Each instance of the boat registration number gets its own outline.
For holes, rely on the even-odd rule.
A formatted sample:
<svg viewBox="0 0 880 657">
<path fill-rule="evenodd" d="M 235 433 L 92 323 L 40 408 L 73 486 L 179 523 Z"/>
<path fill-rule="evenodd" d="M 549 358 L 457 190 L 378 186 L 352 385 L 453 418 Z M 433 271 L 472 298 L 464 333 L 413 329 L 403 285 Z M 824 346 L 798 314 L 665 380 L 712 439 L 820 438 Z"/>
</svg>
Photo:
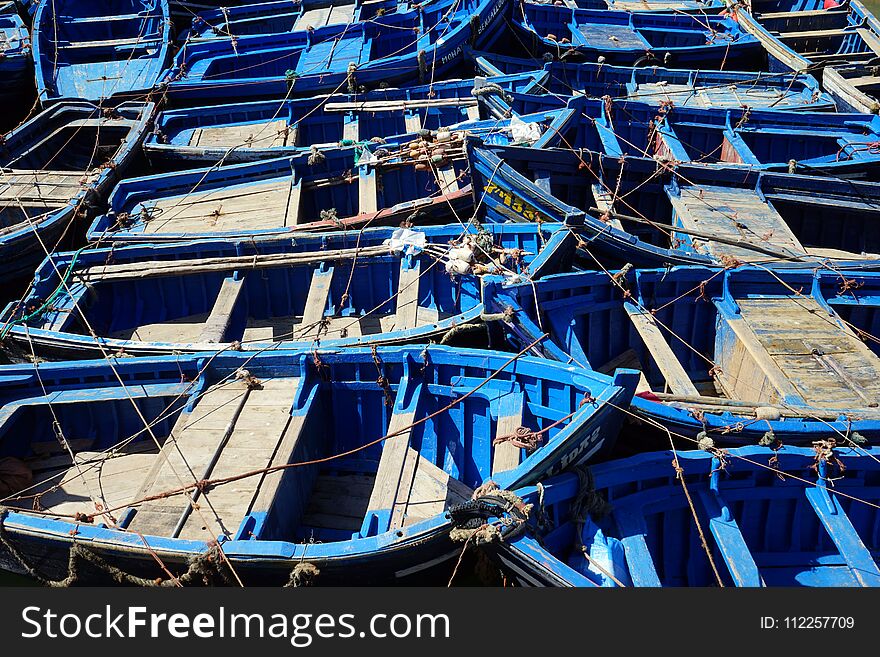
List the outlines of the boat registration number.
<svg viewBox="0 0 880 657">
<path fill-rule="evenodd" d="M 526 222 L 539 222 L 548 221 L 548 218 L 532 206 L 517 196 L 506 190 L 501 188 L 490 182 L 484 188 L 484 194 L 496 197 L 505 207 L 510 209 L 514 213 L 522 217 Z"/>
</svg>

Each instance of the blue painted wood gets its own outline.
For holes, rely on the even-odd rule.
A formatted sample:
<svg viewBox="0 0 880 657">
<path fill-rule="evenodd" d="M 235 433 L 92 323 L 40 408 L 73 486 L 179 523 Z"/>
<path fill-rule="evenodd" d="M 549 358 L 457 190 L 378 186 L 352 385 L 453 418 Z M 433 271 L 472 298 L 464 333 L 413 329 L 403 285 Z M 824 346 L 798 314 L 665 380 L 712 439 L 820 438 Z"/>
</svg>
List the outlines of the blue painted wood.
<svg viewBox="0 0 880 657">
<path fill-rule="evenodd" d="M 124 103 L 106 116 L 97 106 L 84 102 L 63 102 L 43 111 L 5 136 L 0 161 L 4 171 L 4 181 L 16 196 L 5 198 L 0 209 L 0 278 L 32 273 L 35 265 L 47 255 L 46 249 L 53 249 L 60 236 L 68 229 L 78 211 L 87 216 L 92 205 L 97 203 L 125 173 L 140 153 L 140 144 L 149 126 L 154 107 L 152 103 Z M 49 181 L 66 183 L 57 187 Z"/>
<path fill-rule="evenodd" d="M 839 274 L 832 270 L 776 270 L 745 266 L 730 270 L 695 267 L 628 271 L 621 280 L 629 296 L 602 271 L 588 271 L 548 276 L 533 284 L 484 284 L 484 302 L 489 313 L 512 307 L 516 319 L 504 330 L 512 345 L 526 345 L 547 331 L 551 339 L 542 344 L 542 355 L 564 362 L 575 362 L 598 369 L 631 350 L 652 390 L 663 390 L 665 379 L 644 342 L 626 317 L 625 306 L 635 300 L 648 310 L 657 309 L 654 315 L 672 352 L 694 384 L 712 386 L 706 359 L 718 358 L 716 337 L 726 325 L 722 318 L 737 316 L 735 299 L 790 295 L 791 289 L 804 290 L 805 297 L 827 310 L 830 321 L 844 322 L 872 336 L 878 328 L 880 273 L 849 270 L 845 275 L 861 287 L 840 292 Z M 801 408 L 801 416 L 754 422 L 754 406 L 705 409 L 699 421 L 690 410 L 694 403 L 672 404 L 647 393 L 635 397 L 632 410 L 652 423 L 693 438 L 705 430 L 717 441 L 738 444 L 755 444 L 769 431 L 782 442 L 808 444 L 832 430 L 848 436 L 853 430 L 871 441 L 880 435 L 880 421 L 870 409 L 824 409 L 820 400 L 792 397 L 784 406 L 794 412 Z M 880 349 L 873 341 L 867 343 L 876 355 Z M 702 400 L 711 406 L 712 398 Z"/>
<path fill-rule="evenodd" d="M 187 44 L 178 55 L 173 66 L 161 81 L 167 85 L 168 97 L 175 100 L 218 102 L 244 98 L 278 98 L 286 96 L 309 96 L 320 92 L 346 90 L 356 94 L 361 88 L 374 89 L 381 83 L 388 84 L 439 79 L 455 65 L 465 45 L 487 46 L 494 42 L 505 14 L 506 2 L 502 0 L 437 0 L 419 8 L 394 12 L 354 25 L 329 25 L 310 32 L 301 30 L 279 34 L 244 36 L 235 40 L 219 38 Z M 424 53 L 423 66 L 419 64 L 420 52 Z M 447 27 L 441 31 L 433 28 L 440 24 Z"/>
<path fill-rule="evenodd" d="M 7 107 L 17 107 L 23 104 L 32 102 L 31 94 L 33 65 L 31 39 L 29 32 L 22 19 L 16 14 L 14 4 L 11 9 L 7 7 L 0 17 L 0 38 L 3 48 L 0 60 L 0 71 L 4 84 L 0 92 L 0 98 Z"/>
<path fill-rule="evenodd" d="M 143 386 L 144 396 L 135 399 L 158 440 L 165 440 L 182 408 L 213 385 L 235 376 L 241 366 L 259 380 L 288 377 L 299 382 L 300 397 L 293 401 L 292 414 L 306 420 L 295 457 L 311 460 L 351 451 L 347 458 L 288 469 L 279 490 L 279 503 L 255 517 L 247 516 L 222 539 L 224 552 L 247 583 L 282 583 L 296 564 L 306 560 L 320 568 L 321 583 L 390 581 L 406 571 L 416 572 L 430 562 L 442 563 L 458 553 L 449 539 L 450 522 L 444 513 L 388 532 L 375 533 L 375 527 L 346 537 L 331 526 L 327 531 L 306 524 L 301 512 L 309 505 L 309 480 L 316 476 L 343 476 L 351 458 L 359 460 L 361 477 L 377 470 L 380 445 L 363 448 L 387 432 L 390 415 L 383 386 L 376 383 L 377 375 L 386 379 L 389 393 L 398 397 L 406 387 L 408 369 L 417 368 L 423 380 L 421 399 L 426 413 L 442 408 L 497 370 L 501 370 L 490 383 L 519 386 L 528 404 L 522 422 L 538 431 L 551 425 L 559 414 L 576 413 L 549 433 L 551 440 L 505 476 L 504 486 L 529 485 L 564 461 L 576 462 L 583 458 L 582 437 L 586 434 L 603 443 L 616 437 L 625 407 L 633 391 L 611 378 L 540 359 L 521 357 L 513 367 L 507 354 L 419 345 L 414 347 L 336 350 L 268 351 L 258 355 L 231 352 L 115 360 L 40 365 L 41 383 L 32 378 L 32 365 L 0 367 L 0 401 L 6 409 L 14 404 L 18 410 L 0 417 L 0 456 L 33 457 L 31 444 L 55 440 L 55 426 L 46 409 L 43 393 L 65 395 L 65 404 L 54 404 L 59 429 L 67 436 L 93 436 L 89 450 L 103 451 L 129 435 L 136 445 L 148 446 L 152 443 L 122 386 Z M 208 549 L 205 542 L 136 534 L 98 524 L 75 523 L 34 514 L 29 503 L 2 513 L 5 536 L 48 577 L 56 577 L 67 568 L 67 553 L 74 538 L 126 571 L 155 576 L 154 550 L 171 569 L 185 568 L 185 560 Z M 411 428 L 410 447 L 468 487 L 480 485 L 491 468 L 492 451 L 472 448 L 471 429 L 491 423 L 491 405 L 475 396 L 454 404 L 454 410 Z M 453 469 L 432 445 L 431 432 L 438 428 L 448 449 L 462 454 Z M 22 569 L 5 550 L 0 555 L 3 568 Z M 578 405 L 587 390 L 597 399 L 596 405 Z M 553 409 L 540 410 L 550 397 Z"/>
<path fill-rule="evenodd" d="M 877 586 L 877 539 L 862 522 L 857 529 L 847 517 L 857 509 L 859 516 L 877 520 L 877 478 L 880 468 L 872 447 L 862 451 L 838 449 L 834 452 L 846 469 L 844 478 L 835 476 L 835 490 L 829 498 L 822 480 L 816 481 L 815 450 L 786 446 L 776 451 L 757 446 L 726 450 L 722 469 L 716 455 L 700 450 L 680 451 L 676 454 L 683 478 L 725 585 L 748 586 Z M 625 544 L 625 563 L 614 563 L 638 586 L 717 586 L 705 552 L 700 545 L 695 520 L 673 464 L 672 451 L 644 453 L 591 466 L 588 477 L 568 473 L 516 491 L 526 503 L 542 503 L 544 524 L 507 543 L 495 545 L 495 552 L 514 582 L 532 586 L 596 586 L 599 582 L 594 572 L 580 570 L 575 577 L 572 563 L 585 562 L 571 527 L 584 517 L 573 506 L 576 499 L 604 500 L 606 504 L 590 503 L 595 512 L 586 518 L 605 536 L 619 539 Z M 781 475 L 766 470 L 769 457 L 779 459 L 771 464 Z M 838 502 L 848 500 L 846 513 Z M 833 466 L 820 460 L 820 468 Z M 723 569 L 722 558 L 731 571 Z"/>
<path fill-rule="evenodd" d="M 880 586 L 880 570 L 872 555 L 849 520 L 837 497 L 822 480 L 819 485 L 814 488 L 805 489 L 805 495 L 833 541 L 844 558 L 854 577 L 861 586 Z"/>
<path fill-rule="evenodd" d="M 334 316 L 347 318 L 351 324 L 372 310 L 383 315 L 394 313 L 402 247 L 419 254 L 423 247 L 406 245 L 404 239 L 440 248 L 478 238 L 513 253 L 523 253 L 521 261 L 506 264 L 512 277 L 530 270 L 533 279 L 567 269 L 572 253 L 558 226 L 516 225 L 490 225 L 484 228 L 473 224 L 467 226 L 431 227 L 409 231 L 388 228 L 281 239 L 229 241 L 215 240 L 159 246 L 146 245 L 55 254 L 41 264 L 28 297 L 7 307 L 4 316 L 13 320 L 6 333 L 10 356 L 17 359 L 30 352 L 31 344 L 47 359 L 99 357 L 103 350 L 139 355 L 200 351 L 239 341 L 241 350 L 260 351 L 274 343 L 268 337 L 245 339 L 246 326 L 263 323 L 269 325 L 289 318 L 288 334 L 280 339 L 291 345 L 295 318 L 304 307 L 315 262 L 272 265 L 270 259 L 291 256 L 380 248 L 383 254 L 359 257 L 356 275 L 348 285 L 352 259 L 339 259 L 328 299 Z M 480 293 L 480 277 L 471 273 L 450 277 L 440 265 L 427 270 L 420 280 L 420 304 L 437 315 L 434 322 L 422 321 L 417 328 L 392 328 L 362 335 L 350 328 L 350 335 L 341 336 L 337 328 L 321 336 L 320 343 L 329 347 L 418 341 L 443 334 L 457 324 L 478 321 L 483 308 Z M 150 341 L 135 335 L 125 338 L 117 336 L 141 326 L 209 314 L 229 273 L 244 283 L 221 340 L 215 346 L 181 337 L 174 342 Z M 189 269 L 186 273 L 172 267 L 160 275 L 141 279 L 143 271 L 160 263 L 184 262 Z M 100 273 L 110 257 L 114 265 L 127 268 L 127 276 L 99 283 Z M 200 272 L 199 263 L 216 263 L 236 257 L 235 264 Z M 99 339 L 80 331 L 82 312 Z M 295 339 L 310 344 L 316 337 L 312 333 Z M 497 270 L 478 250 L 476 259 Z M 24 325 L 17 322 L 25 315 L 31 316 Z M 91 283 L 83 283 L 91 270 Z M 68 287 L 60 285 L 66 275 Z"/>
<path fill-rule="evenodd" d="M 805 2 L 762 0 L 751 5 L 751 13 L 744 11 L 737 13 L 743 29 L 760 40 L 768 54 L 768 62 L 772 70 L 804 70 L 810 67 L 822 67 L 824 87 L 842 108 L 865 112 L 876 113 L 880 107 L 872 80 L 872 67 L 880 50 L 880 22 L 863 3 L 858 0 L 827 4 L 821 0 L 809 0 Z"/>
<path fill-rule="evenodd" d="M 680 179 L 697 188 L 713 186 L 752 190 L 778 214 L 804 245 L 852 252 L 853 258 L 842 254 L 838 265 L 850 268 L 877 268 L 871 254 L 880 253 L 879 233 L 873 229 L 880 203 L 876 184 L 822 177 L 757 171 L 723 165 L 704 166 L 688 162 L 661 169 L 653 158 L 626 156 L 622 158 L 560 149 L 531 150 L 514 147 L 492 147 L 471 139 L 468 144 L 471 171 L 483 221 L 531 221 L 536 215 L 544 221 L 561 221 L 572 226 L 606 267 L 619 267 L 626 263 L 642 266 L 712 264 L 713 257 L 689 248 L 689 241 L 671 240 L 668 228 L 677 221 L 672 203 Z M 598 210 L 594 187 L 617 199 L 609 216 Z M 798 260 L 785 259 L 771 263 L 778 268 L 798 266 Z M 802 256 L 800 262 L 822 263 L 824 257 Z M 781 253 L 773 250 L 756 255 L 762 259 Z M 620 226 L 609 222 L 616 214 L 623 218 Z"/>
<path fill-rule="evenodd" d="M 693 17 L 684 13 L 674 14 L 634 13 L 619 11 L 580 9 L 517 0 L 512 2 L 513 24 L 519 34 L 531 41 L 537 50 L 554 54 L 567 53 L 593 61 L 600 56 L 610 65 L 654 64 L 680 68 L 723 68 L 753 70 L 762 69 L 763 55 L 758 39 L 742 30 L 737 22 L 728 17 L 710 16 Z"/>
<path fill-rule="evenodd" d="M 61 99 L 81 99 L 97 102 L 116 97 L 132 97 L 135 93 L 150 90 L 156 83 L 170 56 L 171 27 L 168 0 L 114 0 L 110 3 L 97 0 L 57 0 L 41 3 L 35 13 L 33 35 L 37 88 L 40 100 L 44 104 Z"/>
<path fill-rule="evenodd" d="M 489 76 L 508 75 L 530 72 L 540 72 L 541 76 L 523 91 L 530 94 L 542 94 L 563 98 L 577 92 L 595 98 L 609 96 L 613 99 L 638 99 L 655 106 L 665 100 L 684 107 L 703 107 L 709 101 L 713 106 L 740 109 L 745 106 L 757 109 L 780 111 L 827 111 L 835 109 L 835 100 L 821 90 L 818 80 L 812 75 L 788 71 L 778 72 L 721 71 L 665 68 L 657 66 L 645 67 L 616 66 L 589 62 L 558 61 L 554 58 L 548 62 L 472 50 L 469 54 L 479 70 Z M 543 102 L 552 102 L 549 96 Z"/>
<path fill-rule="evenodd" d="M 454 80 L 406 88 L 380 89 L 363 94 L 337 94 L 279 101 L 245 102 L 162 111 L 156 118 L 155 131 L 147 137 L 144 148 L 152 163 L 191 166 L 191 162 L 217 163 L 221 161 L 226 164 L 301 153 L 314 145 L 333 146 L 345 138 L 344 124 L 346 120 L 356 119 L 358 139 L 385 138 L 410 132 L 403 108 L 378 112 L 376 104 L 389 102 L 403 107 L 410 101 L 427 101 L 427 105 L 412 110 L 421 128 L 434 131 L 470 120 L 467 106 L 448 104 L 457 99 L 471 104 L 478 101 L 473 94 L 476 80 Z M 237 127 L 246 132 L 248 126 L 254 126 L 255 141 L 249 144 L 234 142 L 229 146 L 193 144 L 194 135 L 198 130 Z M 488 82 L 510 91 L 525 89 L 541 73 L 536 71 L 492 78 Z M 504 119 L 503 113 L 511 107 L 502 99 L 488 107 L 490 96 L 477 109 L 483 119 Z M 347 113 L 325 111 L 326 103 L 358 103 L 369 103 L 370 108 Z M 267 130 L 262 128 L 267 122 L 284 122 L 287 140 L 276 140 L 277 127 Z M 512 109 L 519 114 L 528 114 L 522 103 L 515 103 Z M 296 134 L 295 143 L 291 142 L 294 129 Z"/>
<path fill-rule="evenodd" d="M 737 586 L 759 587 L 763 585 L 763 580 L 739 528 L 729 509 L 719 501 L 720 495 L 714 491 L 700 491 L 699 498 L 709 517 L 709 528 L 719 550 L 720 555 L 727 567 L 731 577 Z"/>
</svg>

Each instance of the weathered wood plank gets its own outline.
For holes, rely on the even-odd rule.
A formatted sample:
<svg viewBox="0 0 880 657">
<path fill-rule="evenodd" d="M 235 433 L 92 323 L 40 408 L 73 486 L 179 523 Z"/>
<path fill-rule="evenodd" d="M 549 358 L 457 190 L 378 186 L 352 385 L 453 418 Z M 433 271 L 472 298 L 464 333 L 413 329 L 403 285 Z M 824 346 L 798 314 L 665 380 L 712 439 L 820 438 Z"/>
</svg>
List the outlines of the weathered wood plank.
<svg viewBox="0 0 880 657">
<path fill-rule="evenodd" d="M 405 118 L 405 128 L 408 133 L 416 133 L 421 129 L 422 125 L 420 116 L 417 112 L 407 111 Z"/>
<path fill-rule="evenodd" d="M 739 319 L 724 318 L 726 322 L 745 346 L 757 370 L 750 380 L 751 390 L 735 386 L 737 399 L 755 399 L 755 390 L 760 390 L 757 399 L 771 401 L 775 395 L 788 396 L 818 407 L 835 408 L 863 408 L 880 398 L 880 360 L 851 329 L 842 324 L 812 297 L 777 297 L 738 299 Z"/>
<path fill-rule="evenodd" d="M 410 448 L 411 430 L 407 428 L 414 422 L 423 385 L 422 381 L 411 379 L 399 387 L 387 433 L 390 437 L 385 440 L 374 486 L 371 493 L 368 505 L 368 511 L 375 512 L 389 511 L 388 526 L 380 526 L 380 532 L 403 525 L 413 485 L 419 454 Z"/>
<path fill-rule="evenodd" d="M 310 330 L 322 320 L 326 311 L 333 275 L 334 269 L 330 267 L 326 269 L 316 269 L 313 274 L 304 310 L 302 321 L 300 326 L 306 330 Z"/>
<path fill-rule="evenodd" d="M 403 524 L 405 527 L 426 519 L 432 518 L 442 513 L 451 506 L 471 499 L 473 490 L 465 484 L 454 478 L 450 477 L 448 473 L 419 455 L 414 450 L 410 449 L 416 456 L 416 470 Z"/>
<path fill-rule="evenodd" d="M 860 586 L 880 587 L 880 570 L 871 552 L 864 543 L 835 495 L 823 486 L 812 487 L 807 486 L 804 491 L 810 504 Z"/>
<path fill-rule="evenodd" d="M 502 396 L 499 401 L 498 418 L 496 425 L 495 438 L 513 435 L 523 422 L 523 413 L 525 400 L 522 392 L 516 392 Z M 492 469 L 492 475 L 515 468 L 520 464 L 521 448 L 508 441 L 495 445 L 494 450 Z"/>
<path fill-rule="evenodd" d="M 224 126 L 213 126 L 194 129 L 189 142 L 189 146 L 207 148 L 231 148 L 235 147 L 244 149 L 280 147 L 286 145 L 287 129 L 287 120 L 276 120 L 251 123 L 242 125 Z"/>
<path fill-rule="evenodd" d="M 442 98 L 444 99 L 381 101 L 367 101 L 337 102 L 325 103 L 324 112 L 340 112 L 387 111 L 400 111 L 409 109 L 431 107 L 478 107 L 478 101 L 474 98 Z"/>
<path fill-rule="evenodd" d="M 301 180 L 295 180 L 291 179 L 289 192 L 284 220 L 284 226 L 289 227 L 299 225 L 302 189 L 302 184 Z"/>
<path fill-rule="evenodd" d="M 710 186 L 685 186 L 678 188 L 678 193 L 668 189 L 668 196 L 678 221 L 683 228 L 698 231 L 724 239 L 757 244 L 796 257 L 805 255 L 805 250 L 782 216 L 753 189 Z M 717 257 L 723 255 L 729 255 L 746 262 L 767 257 L 755 251 L 719 242 L 705 240 L 701 238 L 690 238 L 695 247 Z"/>
<path fill-rule="evenodd" d="M 220 479 L 266 468 L 279 457 L 278 463 L 286 463 L 299 438 L 305 416 L 299 415 L 295 421 L 290 414 L 293 401 L 299 382 L 298 378 L 275 378 L 261 381 L 260 386 L 250 390 L 230 435 L 210 474 L 211 479 Z M 216 486 L 203 494 L 199 502 L 204 513 L 191 513 L 179 534 L 180 538 L 206 539 L 223 534 L 234 535 L 255 498 L 262 502 L 275 495 L 281 479 L 270 474 L 264 479 L 259 476 L 252 476 Z M 261 501 L 259 495 L 264 487 L 265 494 Z"/>
<path fill-rule="evenodd" d="M 377 177 L 377 172 L 375 168 L 368 165 L 360 165 L 358 172 L 359 210 L 360 214 L 372 214 L 377 212 L 379 208 Z"/>
<path fill-rule="evenodd" d="M 670 390 L 676 394 L 687 395 L 696 395 L 700 394 L 670 347 L 650 312 L 643 311 L 630 304 L 625 304 L 626 312 L 636 330 L 644 342 L 665 379 Z"/>
<path fill-rule="evenodd" d="M 229 326 L 232 313 L 244 287 L 244 277 L 237 279 L 229 277 L 224 279 L 213 307 L 199 337 L 199 342 L 221 343 Z"/>
<path fill-rule="evenodd" d="M 418 326 L 420 276 L 421 270 L 419 259 L 415 259 L 410 262 L 404 257 L 401 262 L 397 294 L 397 302 L 395 320 L 395 326 L 396 330 L 412 329 Z"/>
</svg>

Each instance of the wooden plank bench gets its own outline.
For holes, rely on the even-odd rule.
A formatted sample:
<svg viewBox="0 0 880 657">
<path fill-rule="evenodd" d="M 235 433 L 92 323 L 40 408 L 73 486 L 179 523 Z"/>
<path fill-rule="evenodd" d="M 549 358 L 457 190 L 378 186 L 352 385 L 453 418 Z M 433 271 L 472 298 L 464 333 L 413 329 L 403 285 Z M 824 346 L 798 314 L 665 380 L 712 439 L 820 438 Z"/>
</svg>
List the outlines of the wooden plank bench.
<svg viewBox="0 0 880 657">
<path fill-rule="evenodd" d="M 217 297 L 199 338 L 199 342 L 217 343 L 222 342 L 229 326 L 232 313 L 244 287 L 244 278 L 237 278 L 229 277 L 224 279 Z"/>
<path fill-rule="evenodd" d="M 639 334 L 664 377 L 670 390 L 677 395 L 699 395 L 698 391 L 667 342 L 650 312 L 638 308 L 630 304 L 625 304 L 624 308 L 635 329 Z"/>
<path fill-rule="evenodd" d="M 204 478 L 223 478 L 267 467 L 284 437 L 290 420 L 290 412 L 299 381 L 296 377 L 264 380 L 258 388 L 248 388 L 240 381 L 214 386 L 201 395 L 191 413 L 182 413 L 135 499 L 179 488 Z M 207 540 L 222 534 L 232 535 L 251 506 L 261 478 L 254 476 L 218 486 L 203 494 L 198 503 L 199 511 L 191 511 L 189 497 L 180 494 L 141 503 L 128 529 L 149 535 Z"/>
</svg>

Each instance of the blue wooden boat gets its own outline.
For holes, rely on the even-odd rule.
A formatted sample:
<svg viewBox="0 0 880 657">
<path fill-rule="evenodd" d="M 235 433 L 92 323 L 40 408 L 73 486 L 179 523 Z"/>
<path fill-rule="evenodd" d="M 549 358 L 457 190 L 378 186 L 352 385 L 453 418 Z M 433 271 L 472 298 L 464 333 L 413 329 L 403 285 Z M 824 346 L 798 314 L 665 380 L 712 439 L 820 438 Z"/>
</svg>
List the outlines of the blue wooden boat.
<svg viewBox="0 0 880 657">
<path fill-rule="evenodd" d="M 408 88 L 376 90 L 365 94 L 334 94 L 308 98 L 236 103 L 163 111 L 158 114 L 154 130 L 145 141 L 144 149 L 152 164 L 197 162 L 212 163 L 233 163 L 301 153 L 315 146 L 322 149 L 343 143 L 417 133 L 421 130 L 436 131 L 462 122 L 493 118 L 502 119 L 506 108 L 505 91 L 525 88 L 538 73 L 525 73 L 482 80 L 457 80 Z M 479 94 L 496 92 L 502 96 L 500 109 L 481 107 Z M 475 88 L 485 89 L 474 95 Z"/>
<path fill-rule="evenodd" d="M 823 85 L 843 109 L 873 113 L 880 111 L 880 103 L 877 99 L 880 82 L 874 71 L 880 55 L 880 21 L 858 0 L 829 1 L 823 0 L 751 0 L 747 5 L 750 12 L 741 10 L 734 14 L 744 30 L 759 39 L 768 53 L 771 70 L 815 70 L 821 73 Z"/>
<path fill-rule="evenodd" d="M 715 164 L 754 169 L 877 180 L 880 166 L 880 119 L 876 115 L 854 114 L 812 114 L 739 109 L 702 109 L 624 101 L 589 100 L 581 96 L 565 102 L 578 110 L 558 131 L 560 147 L 599 151 L 612 156 L 628 155 L 650 157 L 670 163 Z M 548 96 L 539 96 L 531 99 L 529 110 L 547 109 L 541 101 Z M 551 108 L 560 100 L 551 95 Z"/>
<path fill-rule="evenodd" d="M 822 91 L 817 80 L 809 74 L 790 72 L 774 72 L 722 71 L 664 68 L 655 66 L 645 67 L 611 66 L 606 64 L 535 60 L 474 51 L 468 54 L 473 58 L 479 73 L 490 76 L 513 75 L 532 72 L 536 82 L 516 91 L 532 94 L 546 94 L 562 98 L 579 94 L 594 98 L 609 96 L 613 99 L 633 100 L 658 105 L 662 103 L 682 107 L 733 109 L 747 107 L 752 109 L 813 112 L 835 110 L 835 104 L 830 95 Z"/>
<path fill-rule="evenodd" d="M 504 19 L 505 0 L 433 0 L 422 6 L 406 11 L 390 13 L 365 22 L 348 25 L 330 25 L 310 31 L 303 30 L 278 34 L 247 36 L 234 39 L 212 39 L 184 44 L 172 68 L 163 78 L 167 95 L 174 102 L 217 103 L 246 98 L 281 98 L 331 92 L 355 93 L 385 85 L 414 82 L 427 83 L 440 80 L 459 63 L 464 45 L 487 46 L 493 42 Z"/>
<path fill-rule="evenodd" d="M 530 342 L 547 331 L 553 340 L 534 349 L 545 356 L 598 369 L 631 366 L 644 373 L 632 410 L 644 422 L 643 430 L 667 430 L 687 438 L 706 437 L 721 443 L 803 444 L 831 436 L 850 446 L 880 438 L 880 413 L 874 405 L 880 390 L 880 343 L 878 330 L 880 273 L 839 270 L 773 270 L 755 265 L 733 269 L 690 267 L 645 270 L 625 267 L 614 280 L 606 271 L 553 275 L 529 285 L 498 286 L 492 291 L 484 289 L 484 301 L 489 314 L 503 308 L 510 317 L 507 332 L 515 344 Z"/>
<path fill-rule="evenodd" d="M 542 5 L 554 5 L 558 4 L 573 8 L 596 10 L 613 10 L 643 13 L 654 12 L 684 12 L 717 13 L 725 8 L 725 3 L 720 0 L 570 0 L 562 0 L 558 3 L 554 0 L 528 0 L 531 4 Z"/>
<path fill-rule="evenodd" d="M 221 7 L 236 7 L 248 4 L 253 4 L 253 0 L 169 0 L 170 9 L 173 17 L 180 20 L 184 25 L 190 23 L 195 15 L 201 12 L 215 10 Z"/>
<path fill-rule="evenodd" d="M 244 4 L 234 7 L 227 7 L 201 12 L 192 17 L 191 29 L 180 37 L 180 41 L 194 42 L 199 40 L 273 34 L 317 29 L 328 26 L 347 25 L 369 20 L 395 12 L 408 11 L 411 7 L 410 3 L 400 3 L 396 0 L 369 1 L 357 0 L 341 3 L 330 3 L 325 0 L 301 0 L 295 3 L 288 0 L 275 0 L 266 2 Z"/>
<path fill-rule="evenodd" d="M 501 353 L 421 345 L 407 348 L 271 351 L 256 355 L 230 352 L 162 357 L 3 367 L 0 372 L 1 455 L 5 460 L 2 501 L 0 567 L 19 572 L 35 569 L 42 578 L 66 578 L 71 549 L 75 558 L 94 555 L 129 574 L 147 578 L 182 576 L 190 564 L 231 563 L 235 573 L 217 569 L 218 583 L 268 584 L 388 582 L 421 572 L 460 553 L 461 545 L 451 542 L 449 508 L 470 498 L 473 490 L 491 478 L 503 487 L 522 486 L 604 453 L 614 442 L 636 373 L 623 371 L 613 378 L 547 361 Z M 525 433 L 541 442 L 528 451 L 510 440 Z M 78 574 L 88 581 L 108 576 L 84 563 Z M 73 457 L 59 445 L 62 436 Z"/>
<path fill-rule="evenodd" d="M 255 237 L 296 232 L 336 230 L 358 227 L 459 222 L 472 216 L 473 200 L 463 142 L 464 135 L 471 129 L 506 144 L 516 137 L 517 124 L 534 127 L 527 132 L 540 134 L 530 147 L 537 149 L 553 144 L 559 132 L 554 126 L 571 118 L 574 108 L 535 115 L 459 125 L 467 130 L 405 135 L 382 144 L 371 141 L 312 151 L 295 156 L 129 179 L 119 184 L 110 196 L 108 213 L 96 218 L 88 230 L 90 240 L 121 242 L 167 242 L 187 239 Z M 542 133 L 538 122 L 546 121 L 549 128 Z"/>
<path fill-rule="evenodd" d="M 642 454 L 594 466 L 582 477 L 570 472 L 545 481 L 542 486 L 516 490 L 526 504 L 533 504 L 544 524 L 529 523 L 530 530 L 497 545 L 496 552 L 508 575 L 519 585 L 582 587 L 605 586 L 719 586 L 706 550 L 701 545 L 695 514 L 723 586 L 755 586 L 880 587 L 878 513 L 880 464 L 876 449 L 808 449 L 784 446 L 777 450 L 755 447 L 718 451 L 665 451 Z M 691 511 L 683 482 L 694 504 Z M 675 461 L 682 467 L 680 476 L 673 467 Z"/>
<path fill-rule="evenodd" d="M 62 102 L 45 110 L 5 136 L 0 149 L 0 180 L 0 276 L 8 277 L 31 272 L 70 228 L 76 217 L 86 218 L 126 170 L 140 152 L 140 143 L 149 128 L 153 109 L 150 103 L 125 103 L 110 112 L 85 102 Z"/>
<path fill-rule="evenodd" d="M 460 156 L 447 158 L 436 175 L 429 164 L 412 159 L 386 158 L 380 161 L 366 146 L 337 148 L 308 155 L 128 179 L 118 185 L 109 198 L 109 212 L 96 218 L 87 232 L 89 240 L 123 242 L 161 242 L 221 237 L 236 238 L 320 230 L 339 230 L 351 227 L 393 225 L 423 217 L 418 223 L 441 223 L 450 221 L 473 205 L 466 173 L 466 160 Z"/>
<path fill-rule="evenodd" d="M 698 264 L 726 266 L 730 262 L 756 262 L 778 267 L 828 264 L 851 268 L 874 268 L 880 256 L 877 226 L 880 209 L 880 191 L 876 184 L 837 179 L 685 164 L 670 166 L 649 158 L 604 156 L 596 153 L 558 149 L 539 150 L 510 147 L 485 147 L 474 141 L 468 144 L 472 179 L 483 221 L 560 221 L 574 228 L 586 245 L 584 252 L 595 268 L 597 257 L 606 267 L 617 268 L 627 263 L 640 267 Z"/>
<path fill-rule="evenodd" d="M 55 0 L 41 3 L 34 17 L 33 42 L 38 96 L 44 104 L 60 99 L 81 99 L 102 103 L 112 98 L 142 97 L 155 85 L 170 56 L 171 27 L 168 0 Z"/>
<path fill-rule="evenodd" d="M 737 22 L 728 17 L 702 15 L 639 13 L 568 8 L 563 6 L 533 4 L 524 0 L 512 0 L 513 27 L 536 52 L 572 59 L 580 57 L 587 61 L 626 66 L 660 65 L 675 68 L 694 68 L 724 70 L 763 70 L 765 57 L 759 40 L 742 30 Z"/>
<path fill-rule="evenodd" d="M 15 111 L 6 111 L 0 125 L 5 126 L 15 125 L 15 117 L 23 106 L 32 104 L 32 77 L 33 65 L 30 35 L 22 19 L 16 13 L 0 14 L 0 77 L 4 82 L 0 95 L 0 99 L 7 108 L 15 108 Z"/>
<path fill-rule="evenodd" d="M 568 270 L 573 254 L 567 244 L 572 238 L 559 224 L 546 229 L 536 224 L 478 226 L 469 224 L 411 230 L 384 228 L 281 239 L 229 241 L 211 240 L 159 246 L 149 245 L 52 254 L 39 266 L 33 285 L 23 300 L 9 304 L 1 317 L 0 337 L 14 360 L 28 359 L 36 351 L 45 359 L 99 357 L 103 354 L 152 355 L 228 349 L 247 351 L 320 345 L 324 348 L 447 340 L 463 330 L 481 329 L 483 310 L 480 282 L 484 274 L 500 274 L 515 282 Z"/>
</svg>

